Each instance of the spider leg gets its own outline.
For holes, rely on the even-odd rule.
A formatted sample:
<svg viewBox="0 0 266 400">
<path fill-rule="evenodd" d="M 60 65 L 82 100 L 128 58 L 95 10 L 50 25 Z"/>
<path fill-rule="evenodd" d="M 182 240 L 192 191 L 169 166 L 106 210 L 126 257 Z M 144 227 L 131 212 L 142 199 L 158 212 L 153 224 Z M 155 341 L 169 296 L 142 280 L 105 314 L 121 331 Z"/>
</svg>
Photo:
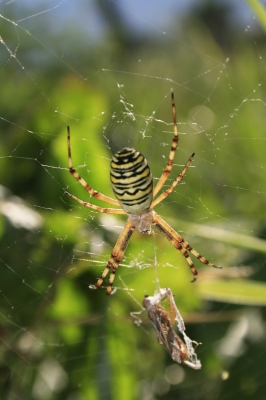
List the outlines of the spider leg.
<svg viewBox="0 0 266 400">
<path fill-rule="evenodd" d="M 154 213 L 153 220 L 152 224 L 156 226 L 163 234 L 174 246 L 177 249 L 181 252 L 186 259 L 194 276 L 193 283 L 196 279 L 197 271 L 188 253 L 188 251 L 190 252 L 198 259 L 204 264 L 216 268 L 222 268 L 219 266 L 217 266 L 209 262 L 206 258 L 202 256 L 187 243 L 175 230 L 171 228 L 171 226 L 166 223 L 158 214 Z"/>
<path fill-rule="evenodd" d="M 104 202 L 114 205 L 118 206 L 120 205 L 118 201 L 102 194 L 100 192 L 96 191 L 90 187 L 86 181 L 81 177 L 73 167 L 71 152 L 70 137 L 70 128 L 68 125 L 67 129 L 67 133 L 68 153 L 68 159 L 69 171 L 74 178 L 81 184 L 90 195 Z"/>
<path fill-rule="evenodd" d="M 106 292 L 107 295 L 110 295 L 112 291 L 112 287 L 115 277 L 116 272 L 119 266 L 119 264 L 122 260 L 127 247 L 131 237 L 135 229 L 135 228 L 131 221 L 130 222 L 129 218 L 124 228 L 117 241 L 113 251 L 109 260 L 106 267 L 102 273 L 101 277 L 97 281 L 95 285 L 90 288 L 94 289 L 98 289 L 102 284 L 104 279 L 110 270 L 111 269 L 109 280 Z"/>
<path fill-rule="evenodd" d="M 153 223 L 160 231 L 169 241 L 176 249 L 180 251 L 185 258 L 194 276 L 192 282 L 196 281 L 198 273 L 188 253 L 185 248 L 183 248 L 182 244 L 176 239 L 172 233 L 172 230 L 175 234 L 175 231 L 167 224 L 156 214 L 155 214 L 154 218 Z M 165 226 L 168 225 L 168 227 Z"/>
<path fill-rule="evenodd" d="M 185 165 L 185 166 L 182 171 L 179 175 L 174 181 L 170 187 L 164 192 L 155 200 L 152 202 L 151 207 L 152 208 L 154 207 L 168 196 L 174 189 L 177 185 L 183 178 L 188 168 L 194 157 L 195 153 L 192 153 L 192 154 Z"/>
<path fill-rule="evenodd" d="M 201 255 L 195 250 L 180 236 L 180 237 L 182 240 L 182 246 L 190 252 L 198 259 L 204 264 L 210 266 L 214 268 L 218 268 L 220 269 L 223 267 L 219 266 L 218 266 L 210 262 L 204 257 Z"/>
<path fill-rule="evenodd" d="M 78 202 L 82 205 L 86 207 L 94 210 L 99 212 L 113 214 L 128 214 L 122 209 L 108 208 L 104 208 L 87 202 L 83 201 L 77 197 L 68 192 L 65 192 L 66 194 Z"/>
<path fill-rule="evenodd" d="M 178 139 L 179 139 L 178 135 L 178 131 L 176 119 L 176 111 L 173 90 L 171 94 L 172 111 L 174 127 L 174 136 L 172 142 L 171 151 L 170 149 L 169 157 L 166 168 L 164 170 L 160 178 L 155 187 L 153 193 L 154 198 L 164 184 L 168 177 L 172 168 L 175 154 L 178 143 Z"/>
</svg>

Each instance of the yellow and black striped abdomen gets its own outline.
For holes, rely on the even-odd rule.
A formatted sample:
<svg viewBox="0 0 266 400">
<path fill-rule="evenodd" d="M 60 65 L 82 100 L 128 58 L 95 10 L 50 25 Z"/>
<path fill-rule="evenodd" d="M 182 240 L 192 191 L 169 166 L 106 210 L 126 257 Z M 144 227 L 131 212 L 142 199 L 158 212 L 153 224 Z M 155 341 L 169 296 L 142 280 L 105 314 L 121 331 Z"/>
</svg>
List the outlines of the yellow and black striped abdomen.
<svg viewBox="0 0 266 400">
<path fill-rule="evenodd" d="M 114 193 L 122 208 L 127 212 L 131 214 L 137 214 L 143 212 L 149 208 L 153 198 L 153 184 L 151 172 L 147 161 L 143 155 L 135 149 L 128 148 L 124 148 L 113 156 L 111 163 L 110 178 Z"/>
</svg>

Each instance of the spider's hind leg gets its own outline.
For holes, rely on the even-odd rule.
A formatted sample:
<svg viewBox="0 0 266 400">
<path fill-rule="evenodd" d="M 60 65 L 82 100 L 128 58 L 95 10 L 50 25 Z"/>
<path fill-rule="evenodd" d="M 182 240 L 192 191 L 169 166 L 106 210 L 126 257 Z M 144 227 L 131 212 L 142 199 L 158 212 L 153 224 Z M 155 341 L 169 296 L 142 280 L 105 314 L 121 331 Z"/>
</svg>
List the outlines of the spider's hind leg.
<svg viewBox="0 0 266 400">
<path fill-rule="evenodd" d="M 218 268 L 220 269 L 223 267 L 219 266 L 218 266 L 210 262 L 204 257 L 201 255 L 195 250 L 182 238 L 181 237 L 182 241 L 182 246 L 187 250 L 190 252 L 198 259 L 204 264 L 214 268 Z"/>
<path fill-rule="evenodd" d="M 109 271 L 111 270 L 110 276 L 106 292 L 107 295 L 110 295 L 112 292 L 112 287 L 115 277 L 116 272 L 123 257 L 130 239 L 135 229 L 135 228 L 131 221 L 128 220 L 122 232 L 119 237 L 106 267 L 102 273 L 101 277 L 97 281 L 95 285 L 90 287 L 92 289 L 98 289 L 102 284 Z"/>
<path fill-rule="evenodd" d="M 185 257 L 188 264 L 194 276 L 192 280 L 191 281 L 192 283 L 196 281 L 198 273 L 196 268 L 193 263 L 188 253 L 185 248 L 181 245 L 180 244 L 181 248 L 178 248 L 175 244 L 175 247 L 179 249 L 184 257 Z"/>
<path fill-rule="evenodd" d="M 176 249 L 180 251 L 185 258 L 194 276 L 192 282 L 195 282 L 197 278 L 198 273 L 187 251 L 180 242 L 177 238 L 176 235 L 178 235 L 163 219 L 156 214 L 155 213 L 153 223 L 158 229 L 168 240 Z"/>
<path fill-rule="evenodd" d="M 221 268 L 221 267 L 211 263 L 204 257 L 202 256 L 195 250 L 168 224 L 157 214 L 154 211 L 153 219 L 153 223 L 173 245 L 177 249 L 181 252 L 186 259 L 194 276 L 193 282 L 195 281 L 198 273 L 188 253 L 188 251 L 190 252 L 198 259 L 204 264 L 216 268 Z"/>
</svg>

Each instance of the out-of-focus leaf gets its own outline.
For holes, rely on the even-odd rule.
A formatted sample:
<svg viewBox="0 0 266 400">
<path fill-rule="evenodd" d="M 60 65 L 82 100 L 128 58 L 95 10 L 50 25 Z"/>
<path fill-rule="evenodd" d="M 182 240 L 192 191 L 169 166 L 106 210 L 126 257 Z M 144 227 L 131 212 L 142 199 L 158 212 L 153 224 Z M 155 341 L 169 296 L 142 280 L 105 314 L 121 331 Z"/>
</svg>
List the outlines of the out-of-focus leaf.
<svg viewBox="0 0 266 400">
<path fill-rule="evenodd" d="M 253 11 L 261 25 L 264 29 L 266 32 L 266 10 L 264 5 L 258 0 L 245 0 Z"/>
<path fill-rule="evenodd" d="M 213 300 L 228 303 L 233 303 L 238 304 L 260 306 L 258 305 L 265 306 L 266 304 L 266 284 L 260 282 L 249 280 L 244 280 L 240 279 L 242 280 L 220 281 L 198 282 L 197 287 L 198 293 L 201 298 L 208 300 Z"/>
<path fill-rule="evenodd" d="M 266 253 L 266 242 L 265 240 L 248 235 L 246 235 L 220 228 L 203 225 L 182 221 L 175 221 L 175 225 L 182 229 L 193 233 L 193 235 L 201 237 L 215 240 L 220 241 L 224 243 L 228 243 L 232 245 L 259 252 Z"/>
</svg>

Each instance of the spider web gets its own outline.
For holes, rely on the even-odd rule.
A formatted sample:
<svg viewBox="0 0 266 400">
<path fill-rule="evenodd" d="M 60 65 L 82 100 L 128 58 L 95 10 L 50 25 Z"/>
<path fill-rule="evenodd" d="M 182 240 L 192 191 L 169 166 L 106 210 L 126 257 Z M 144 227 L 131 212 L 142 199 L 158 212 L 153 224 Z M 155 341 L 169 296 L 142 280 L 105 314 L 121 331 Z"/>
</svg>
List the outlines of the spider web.
<svg viewBox="0 0 266 400">
<path fill-rule="evenodd" d="M 137 399 L 150 400 L 164 398 L 200 399 L 264 398 L 265 315 L 265 198 L 265 34 L 249 8 L 240 2 L 229 8 L 219 1 L 214 7 L 186 6 L 165 5 L 98 2 L 87 6 L 64 1 L 29 3 L 1 2 L 0 63 L 1 97 L 1 185 L 0 190 L 1 228 L 0 337 L 1 341 L 0 392 L 3 399 Z M 147 157 L 156 184 L 167 162 L 173 135 L 170 93 L 172 88 L 175 94 L 179 135 L 179 143 L 172 172 L 163 189 L 179 174 L 193 151 L 196 155 L 184 178 L 171 195 L 156 207 L 156 211 L 196 249 L 211 262 L 223 266 L 222 272 L 203 266 L 192 256 L 199 273 L 198 283 L 191 285 L 192 276 L 183 256 L 154 229 L 150 237 L 134 233 L 115 279 L 116 294 L 105 297 L 106 281 L 98 291 L 89 290 L 103 270 L 126 220 L 123 216 L 100 214 L 76 204 L 65 194 L 66 190 L 86 201 L 103 205 L 90 197 L 70 175 L 67 168 L 66 126 L 70 125 L 73 163 L 79 173 L 94 189 L 113 197 L 109 180 L 110 156 L 125 146 L 136 148 Z M 145 294 L 152 295 L 161 288 L 170 287 L 185 323 L 190 338 L 203 343 L 195 349 L 203 366 L 200 372 L 173 363 L 164 347 L 158 344 L 142 303 Z"/>
</svg>

